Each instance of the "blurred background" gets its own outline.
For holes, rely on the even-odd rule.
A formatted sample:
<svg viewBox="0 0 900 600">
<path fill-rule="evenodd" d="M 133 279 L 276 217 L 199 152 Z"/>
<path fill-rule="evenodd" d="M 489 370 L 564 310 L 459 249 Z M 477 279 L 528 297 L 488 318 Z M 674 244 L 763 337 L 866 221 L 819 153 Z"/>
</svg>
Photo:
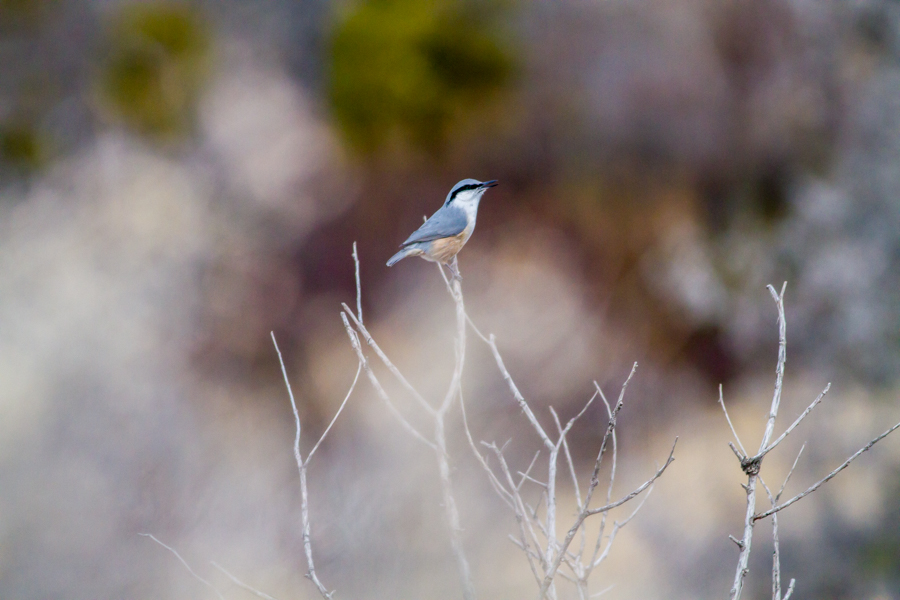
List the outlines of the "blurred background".
<svg viewBox="0 0 900 600">
<path fill-rule="evenodd" d="M 279 339 L 304 422 L 303 452 L 319 437 L 351 384 L 357 363 L 337 313 L 355 298 L 351 244 L 358 242 L 366 323 L 396 364 L 428 397 L 442 397 L 453 367 L 453 305 L 433 264 L 411 259 L 387 270 L 383 262 L 462 177 L 501 180 L 482 201 L 477 232 L 459 258 L 469 313 L 482 330 L 494 333 L 517 385 L 547 425 L 550 405 L 568 419 L 599 385 L 614 396 L 635 360 L 640 364 L 620 420 L 620 495 L 648 477 L 680 435 L 675 462 L 594 578 L 592 590 L 610 598 L 724 598 L 733 580 L 744 501 L 726 424 L 716 403 L 720 383 L 745 446 L 758 445 L 771 397 L 777 346 L 776 310 L 764 284 L 787 285 L 788 365 L 779 432 L 831 381 L 826 401 L 763 466 L 777 488 L 804 440 L 809 443 L 786 494 L 805 489 L 900 416 L 900 4 L 892 0 L 435 0 L 211 0 L 190 2 L 54 0 L 0 0 L 0 592 L 0 598 L 213 598 L 172 556 L 139 532 L 155 533 L 233 599 L 245 595 L 208 564 L 211 560 L 277 598 L 313 598 L 301 548 L 298 476 L 291 452 L 295 425 L 268 332 Z M 363 378 L 310 468 L 312 528 L 319 575 L 342 598 L 459 598 L 460 592 L 443 522 L 434 458 L 399 428 Z M 900 440 L 888 438 L 811 498 L 781 513 L 783 571 L 797 580 L 798 598 L 900 599 Z M 450 445 L 467 549 L 482 598 L 528 598 L 536 590 L 524 558 L 505 537 L 516 527 L 466 447 L 454 412 Z M 505 442 L 515 467 L 524 468 L 538 446 L 482 343 L 471 336 L 464 385 L 470 421 L 478 438 Z M 604 427 L 602 407 L 594 405 L 572 437 L 575 459 L 587 473 Z M 762 523 L 750 576 L 750 598 L 769 598 L 769 525 Z M 415 407 L 382 369 L 376 371 L 399 405 L 418 424 Z"/>
</svg>

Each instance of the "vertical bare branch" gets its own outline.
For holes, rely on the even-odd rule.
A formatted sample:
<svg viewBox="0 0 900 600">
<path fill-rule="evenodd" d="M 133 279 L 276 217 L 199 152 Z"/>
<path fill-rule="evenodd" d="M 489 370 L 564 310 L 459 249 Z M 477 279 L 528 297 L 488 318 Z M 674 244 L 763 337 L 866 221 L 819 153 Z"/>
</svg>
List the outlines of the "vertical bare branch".
<svg viewBox="0 0 900 600">
<path fill-rule="evenodd" d="M 756 499 L 756 476 L 759 471 L 761 458 L 754 460 L 741 460 L 741 467 L 748 476 L 748 483 L 744 487 L 747 497 L 743 535 L 739 545 L 740 551 L 733 585 L 730 594 L 730 600 L 740 600 L 744 580 L 749 570 L 749 559 L 751 551 Z M 786 356 L 786 326 L 783 300 L 786 286 L 785 282 L 779 295 L 771 284 L 767 288 L 775 301 L 778 314 L 779 338 L 778 356 L 776 366 L 776 379 L 773 398 L 759 452 L 761 455 L 769 444 L 780 404 Z"/>
<path fill-rule="evenodd" d="M 357 251 L 357 244 L 355 240 L 353 243 L 353 249 L 352 256 L 354 260 L 355 268 L 355 279 L 357 295 L 356 294 L 357 304 L 357 317 L 360 323 L 363 323 L 362 303 L 361 299 L 362 295 L 361 291 L 360 270 L 360 264 Z"/>
<path fill-rule="evenodd" d="M 296 430 L 294 452 L 300 478 L 301 496 L 301 519 L 302 539 L 307 560 L 308 571 L 306 575 L 315 585 L 320 593 L 326 600 L 330 600 L 334 592 L 329 592 L 319 579 L 316 573 L 312 552 L 310 525 L 308 492 L 306 476 L 306 464 L 302 458 L 300 450 L 301 424 L 295 398 L 292 392 L 283 358 L 273 332 L 270 333 L 277 354 L 295 418 Z"/>
<path fill-rule="evenodd" d="M 775 301 L 778 312 L 779 340 L 778 358 L 776 368 L 776 380 L 772 403 L 763 437 L 759 449 L 759 454 L 763 453 L 769 444 L 780 404 L 786 357 L 786 326 L 783 300 L 787 283 L 785 282 L 782 287 L 781 294 L 777 293 L 771 284 L 767 288 Z"/>
<path fill-rule="evenodd" d="M 455 399 L 461 394 L 461 381 L 465 360 L 466 332 L 466 318 L 464 302 L 459 279 L 453 279 L 453 296 L 455 302 L 457 327 L 455 346 L 455 364 L 449 387 L 444 400 L 434 415 L 435 431 L 434 441 L 437 447 L 437 457 L 443 502 L 448 522 L 451 546 L 463 588 L 463 595 L 466 600 L 474 600 L 476 596 L 470 567 L 462 544 L 460 519 L 452 488 L 450 477 L 449 457 L 447 451 L 445 431 L 445 418 Z"/>
<path fill-rule="evenodd" d="M 752 547 L 753 526 L 758 521 L 769 516 L 773 517 L 773 542 L 774 548 L 772 578 L 772 600 L 787 600 L 793 593 L 795 581 L 791 580 L 786 593 L 782 596 L 777 513 L 815 491 L 836 475 L 876 443 L 900 427 L 900 422 L 872 440 L 833 471 L 803 492 L 783 503 L 779 503 L 783 492 L 796 467 L 805 445 L 800 450 L 777 495 L 773 495 L 759 475 L 764 456 L 778 446 L 810 413 L 822 400 L 830 388 L 830 382 L 816 398 L 778 438 L 770 442 L 781 401 L 786 354 L 786 330 L 784 304 L 785 282 L 779 294 L 771 285 L 766 287 L 775 301 L 778 313 L 779 343 L 775 385 L 772 402 L 758 453 L 754 456 L 746 456 L 746 451 L 742 454 L 729 442 L 730 446 L 740 461 L 742 470 L 748 477 L 748 483 L 743 486 L 747 494 L 747 504 L 745 516 L 743 537 L 740 541 L 729 535 L 739 548 L 738 563 L 730 596 L 731 600 L 740 600 L 744 579 L 748 572 L 749 557 Z M 772 508 L 758 514 L 754 511 L 757 480 L 764 487 Z M 720 402 L 724 408 L 720 386 Z M 737 434 L 728 418 L 736 439 Z"/>
<path fill-rule="evenodd" d="M 780 547 L 777 515 L 773 515 L 772 521 L 773 529 L 773 552 L 772 575 L 772 600 L 782 600 L 781 593 Z M 759 480 L 763 487 L 767 495 L 772 506 L 776 506 L 777 500 L 760 476 Z"/>
</svg>

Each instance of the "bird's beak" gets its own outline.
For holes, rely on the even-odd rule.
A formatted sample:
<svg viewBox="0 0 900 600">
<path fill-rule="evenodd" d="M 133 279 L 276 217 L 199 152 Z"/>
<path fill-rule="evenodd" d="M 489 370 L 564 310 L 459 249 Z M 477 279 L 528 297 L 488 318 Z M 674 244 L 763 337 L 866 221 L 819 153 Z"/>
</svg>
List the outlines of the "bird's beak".
<svg viewBox="0 0 900 600">
<path fill-rule="evenodd" d="M 489 188 L 494 187 L 498 185 L 498 181 L 496 180 L 491 180 L 489 181 L 483 182 L 481 185 L 482 188 Z"/>
</svg>

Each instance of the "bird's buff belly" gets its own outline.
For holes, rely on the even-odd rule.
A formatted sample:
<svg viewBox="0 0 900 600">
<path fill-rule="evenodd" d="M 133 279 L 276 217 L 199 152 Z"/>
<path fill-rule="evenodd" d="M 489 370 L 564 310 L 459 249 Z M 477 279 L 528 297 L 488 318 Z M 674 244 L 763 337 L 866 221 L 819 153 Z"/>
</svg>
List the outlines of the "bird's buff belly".
<svg viewBox="0 0 900 600">
<path fill-rule="evenodd" d="M 445 263 L 449 263 L 463 247 L 468 237 L 465 231 L 455 236 L 434 240 L 428 244 L 427 248 L 423 249 L 423 257 L 434 262 Z"/>
</svg>

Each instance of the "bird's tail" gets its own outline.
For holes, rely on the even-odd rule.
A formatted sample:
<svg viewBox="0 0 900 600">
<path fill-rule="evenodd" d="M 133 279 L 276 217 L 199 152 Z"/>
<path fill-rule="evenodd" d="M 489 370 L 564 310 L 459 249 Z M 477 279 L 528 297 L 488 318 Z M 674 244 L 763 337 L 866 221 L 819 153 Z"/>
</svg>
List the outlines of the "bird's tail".
<svg viewBox="0 0 900 600">
<path fill-rule="evenodd" d="M 410 247 L 406 247 L 401 250 L 390 258 L 386 263 L 389 268 L 401 260 L 411 255 L 416 255 L 416 250 Z"/>
</svg>

